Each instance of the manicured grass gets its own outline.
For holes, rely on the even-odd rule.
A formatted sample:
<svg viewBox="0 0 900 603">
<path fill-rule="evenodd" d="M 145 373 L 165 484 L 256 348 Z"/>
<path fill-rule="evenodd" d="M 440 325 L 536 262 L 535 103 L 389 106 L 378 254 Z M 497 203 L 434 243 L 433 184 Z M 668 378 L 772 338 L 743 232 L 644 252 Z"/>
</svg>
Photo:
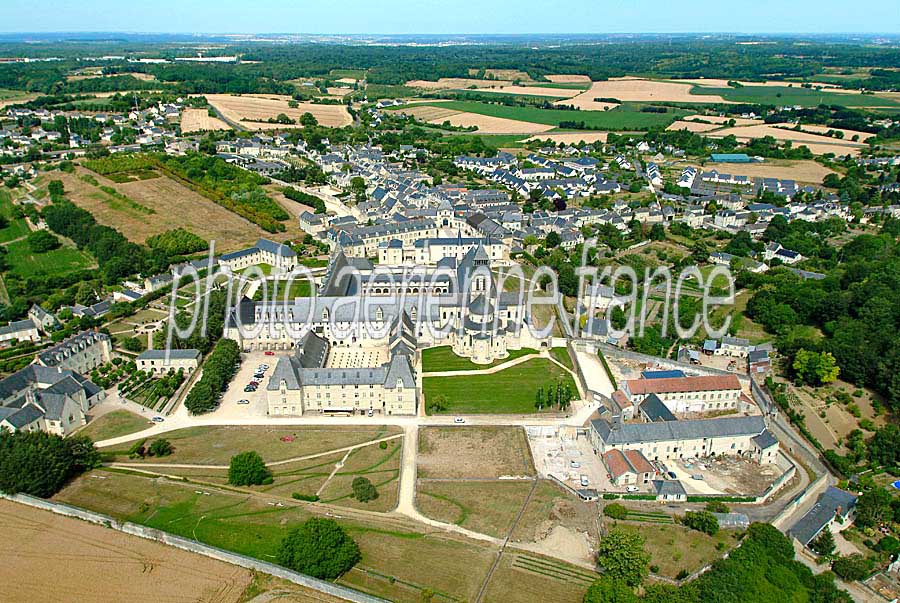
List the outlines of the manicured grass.
<svg viewBox="0 0 900 603">
<path fill-rule="evenodd" d="M 423 372 L 460 371 L 478 370 L 485 369 L 528 355 L 538 353 L 536 349 L 526 348 L 519 350 L 510 350 L 507 358 L 484 365 L 474 363 L 469 359 L 457 356 L 452 350 L 451 346 L 441 346 L 424 350 L 422 354 Z"/>
<path fill-rule="evenodd" d="M 271 265 L 265 264 L 257 264 L 259 265 L 249 266 L 241 271 L 239 272 L 244 275 L 249 275 L 251 270 L 258 269 L 265 276 L 269 276 L 273 268 Z"/>
<path fill-rule="evenodd" d="M 507 537 L 517 515 L 522 508 L 532 485 L 532 481 L 443 482 L 420 481 L 418 481 L 416 505 L 423 514 L 437 520 L 455 524 L 479 532 L 502 538 Z"/>
<path fill-rule="evenodd" d="M 227 465 L 233 455 L 249 450 L 255 450 L 268 462 L 319 453 L 365 442 L 399 432 L 397 428 L 382 426 L 289 427 L 257 426 L 201 426 L 172 431 L 165 436 L 176 450 L 162 462 L 197 464 Z M 116 450 L 127 450 L 131 444 L 116 445 Z M 293 438 L 293 441 L 282 441 L 282 437 Z"/>
<path fill-rule="evenodd" d="M 428 377 L 423 380 L 423 389 L 427 400 L 440 394 L 447 399 L 446 410 L 440 414 L 471 413 L 536 413 L 534 405 L 537 391 L 542 387 L 545 392 L 559 381 L 567 385 L 576 396 L 578 391 L 571 376 L 565 371 L 547 359 L 537 358 L 492 374 L 443 377 Z"/>
<path fill-rule="evenodd" d="M 644 548 L 651 556 L 651 564 L 659 567 L 659 574 L 674 579 L 682 569 L 691 573 L 720 558 L 737 544 L 734 530 L 721 530 L 714 536 L 709 536 L 701 532 L 676 525 L 655 524 L 651 527 L 620 523 L 619 528 L 641 534 L 645 539 Z M 718 543 L 723 543 L 721 551 L 716 548 Z"/>
<path fill-rule="evenodd" d="M 85 428 L 78 432 L 78 435 L 89 436 L 94 442 L 122 436 L 140 431 L 153 425 L 147 418 L 126 410 L 117 410 L 101 416 L 89 423 Z"/>
<path fill-rule="evenodd" d="M 287 299 L 291 300 L 297 297 L 312 297 L 311 283 L 307 280 L 298 278 L 291 283 L 290 289 L 287 293 Z M 285 300 L 285 289 L 288 281 L 278 281 L 277 288 L 277 295 L 275 292 L 275 281 L 269 281 L 265 284 L 268 288 L 267 294 L 270 299 L 275 296 L 276 301 Z M 261 301 L 263 297 L 263 286 L 260 285 L 254 295 L 253 301 Z"/>
<path fill-rule="evenodd" d="M 568 349 L 563 347 L 563 348 L 551 348 L 551 354 L 555 360 L 564 366 L 571 370 L 574 370 L 573 362 L 569 354 Z"/>
<path fill-rule="evenodd" d="M 7 258 L 11 272 L 23 277 L 38 275 L 47 276 L 56 276 L 90 268 L 94 263 L 90 256 L 74 248 L 64 246 L 46 253 L 36 254 L 31 251 L 27 241 L 23 239 L 7 244 Z"/>
<path fill-rule="evenodd" d="M 653 127 L 664 127 L 687 113 L 683 110 L 670 108 L 667 113 L 644 113 L 640 111 L 640 105 L 627 103 L 608 111 L 576 111 L 556 109 L 545 109 L 533 107 L 508 106 L 474 101 L 448 101 L 434 104 L 438 107 L 496 117 L 523 121 L 560 127 L 560 122 L 584 122 L 587 127 L 602 130 L 616 130 L 643 129 Z"/>
<path fill-rule="evenodd" d="M 718 95 L 729 101 L 745 103 L 756 103 L 783 106 L 782 105 L 813 107 L 823 104 L 838 105 L 848 107 L 887 107 L 900 106 L 896 101 L 880 96 L 846 93 L 837 93 L 803 88 L 796 84 L 792 87 L 768 86 L 747 86 L 740 88 L 711 88 L 695 86 L 690 93 L 696 95 Z"/>
</svg>

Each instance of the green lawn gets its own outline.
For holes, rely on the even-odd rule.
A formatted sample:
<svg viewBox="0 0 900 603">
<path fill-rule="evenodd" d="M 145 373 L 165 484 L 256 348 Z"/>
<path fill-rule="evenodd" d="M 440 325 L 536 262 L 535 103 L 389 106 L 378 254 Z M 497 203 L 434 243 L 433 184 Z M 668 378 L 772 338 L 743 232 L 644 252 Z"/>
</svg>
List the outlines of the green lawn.
<svg viewBox="0 0 900 603">
<path fill-rule="evenodd" d="M 291 283 L 291 287 L 287 294 L 287 299 L 293 299 L 296 297 L 312 297 L 311 285 L 309 281 L 299 278 Z M 276 295 L 276 301 L 285 299 L 285 288 L 288 281 L 278 281 L 277 295 L 275 292 L 275 287 L 274 282 L 270 281 L 266 285 L 268 288 L 267 292 L 270 299 L 274 295 Z M 261 301 L 263 296 L 263 287 L 261 284 L 254 295 L 253 301 Z"/>
<path fill-rule="evenodd" d="M 572 360 L 569 354 L 568 349 L 563 347 L 563 348 L 551 348 L 551 354 L 557 361 L 571 370 L 575 369 L 574 368 Z"/>
<path fill-rule="evenodd" d="M 38 275 L 49 276 L 55 276 L 90 268 L 95 264 L 90 256 L 74 248 L 64 246 L 46 253 L 34 254 L 25 239 L 7 244 L 7 259 L 11 272 L 23 277 Z"/>
<path fill-rule="evenodd" d="M 257 264 L 259 265 L 249 266 L 239 272 L 244 275 L 248 275 L 251 270 L 258 268 L 261 273 L 265 276 L 269 276 L 273 268 L 271 265 L 265 264 Z"/>
<path fill-rule="evenodd" d="M 776 105 L 798 105 L 808 107 L 813 107 L 823 104 L 837 105 L 849 107 L 867 107 L 880 106 L 893 107 L 900 106 L 896 101 L 879 96 L 847 93 L 839 93 L 807 89 L 796 85 L 792 87 L 768 86 L 747 86 L 740 88 L 712 88 L 696 86 L 691 90 L 691 94 L 698 95 L 719 95 L 727 101 Z"/>
<path fill-rule="evenodd" d="M 153 425 L 147 418 L 126 410 L 117 410 L 101 416 L 91 422 L 77 434 L 90 437 L 94 441 L 101 441 L 137 432 Z"/>
<path fill-rule="evenodd" d="M 537 354 L 537 350 L 526 348 L 519 350 L 510 350 L 507 358 L 485 365 L 475 364 L 469 359 L 457 356 L 452 350 L 451 346 L 441 346 L 423 350 L 422 354 L 423 372 L 461 371 L 478 370 L 489 368 L 530 354 Z"/>
<path fill-rule="evenodd" d="M 423 389 L 427 400 L 442 394 L 447 400 L 446 409 L 441 414 L 513 413 L 518 414 L 536 412 L 534 405 L 538 389 L 543 388 L 545 392 L 558 381 L 568 385 L 573 394 L 577 396 L 577 388 L 570 374 L 549 360 L 541 358 L 537 358 L 492 374 L 443 377 L 428 377 L 423 379 Z"/>
<path fill-rule="evenodd" d="M 433 106 L 442 108 L 559 127 L 561 122 L 569 121 L 584 122 L 587 127 L 603 130 L 619 130 L 642 129 L 653 127 L 664 127 L 688 113 L 683 110 L 670 108 L 667 113 L 645 113 L 640 111 L 641 104 L 625 103 L 614 109 L 607 111 L 576 111 L 557 109 L 544 109 L 533 107 L 508 106 L 474 101 L 450 101 L 437 103 Z"/>
</svg>

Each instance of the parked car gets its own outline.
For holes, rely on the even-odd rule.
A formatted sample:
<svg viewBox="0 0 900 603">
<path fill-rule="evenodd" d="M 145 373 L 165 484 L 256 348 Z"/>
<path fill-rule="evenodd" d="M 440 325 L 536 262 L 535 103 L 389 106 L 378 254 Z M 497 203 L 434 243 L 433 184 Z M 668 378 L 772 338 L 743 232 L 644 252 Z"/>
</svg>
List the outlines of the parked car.
<svg viewBox="0 0 900 603">
<path fill-rule="evenodd" d="M 692 474 L 691 477 L 693 480 L 702 481 L 704 480 L 704 478 L 702 474 Z"/>
<path fill-rule="evenodd" d="M 152 420 L 153 422 L 160 423 L 164 421 L 164 418 L 160 416 L 156 416 L 152 418 Z"/>
<path fill-rule="evenodd" d="M 242 405 L 246 405 L 250 403 L 250 401 L 246 399 L 242 399 L 238 401 L 237 404 Z"/>
<path fill-rule="evenodd" d="M 666 476 L 670 479 L 674 480 L 677 479 L 677 475 L 672 471 L 668 471 L 666 474 Z"/>
<path fill-rule="evenodd" d="M 629 492 L 638 492 L 639 490 L 638 486 L 630 485 L 626 487 L 626 491 Z"/>
<path fill-rule="evenodd" d="M 265 351 L 264 355 L 265 354 L 267 356 L 273 356 L 275 355 L 274 351 Z"/>
<path fill-rule="evenodd" d="M 589 480 L 587 475 L 581 475 L 580 478 L 580 483 L 582 487 L 587 487 L 589 484 Z"/>
<path fill-rule="evenodd" d="M 458 424 L 462 424 L 465 423 L 465 419 L 462 417 L 458 417 L 454 418 L 454 423 Z"/>
<path fill-rule="evenodd" d="M 372 409 L 369 409 L 367 412 L 367 416 L 369 417 L 373 417 L 373 413 L 374 414 Z"/>
<path fill-rule="evenodd" d="M 576 461 L 572 460 L 571 462 L 570 460 L 570 467 L 576 469 L 581 467 L 580 463 Z"/>
</svg>

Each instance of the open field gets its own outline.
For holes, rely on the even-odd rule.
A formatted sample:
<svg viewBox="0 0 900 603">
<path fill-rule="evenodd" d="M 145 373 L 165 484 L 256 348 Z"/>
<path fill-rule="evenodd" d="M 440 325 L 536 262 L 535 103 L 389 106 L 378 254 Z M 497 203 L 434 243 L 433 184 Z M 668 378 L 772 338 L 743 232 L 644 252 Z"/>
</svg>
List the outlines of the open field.
<svg viewBox="0 0 900 603">
<path fill-rule="evenodd" d="M 230 130 L 231 128 L 227 123 L 215 117 L 210 116 L 207 109 L 201 109 L 187 108 L 182 112 L 181 119 L 181 129 L 183 133 L 188 133 L 200 131 L 209 131 Z"/>
<path fill-rule="evenodd" d="M 548 140 L 555 144 L 563 143 L 564 144 L 577 144 L 583 142 L 587 144 L 591 144 L 595 142 L 606 142 L 608 136 L 608 132 L 587 132 L 579 133 L 573 132 L 571 133 L 552 133 L 536 135 L 529 138 L 526 142 L 538 140 L 543 141 Z"/>
<path fill-rule="evenodd" d="M 71 242 L 66 240 L 62 247 L 43 253 L 33 253 L 26 239 L 22 238 L 6 244 L 7 253 L 6 258 L 9 265 L 9 271 L 25 278 L 37 275 L 48 276 L 54 276 L 91 268 L 96 266 L 94 259 L 89 255 L 75 248 Z"/>
<path fill-rule="evenodd" d="M 715 130 L 723 126 L 719 124 L 711 123 L 709 124 L 692 121 L 679 120 L 674 122 L 667 127 L 667 130 L 673 131 L 676 130 L 686 130 L 690 132 L 699 133 Z"/>
<path fill-rule="evenodd" d="M 236 603 L 251 581 L 251 572 L 245 569 L 82 521 L 0 499 L 0 524 L 3 528 L 3 563 L 0 567 L 0 599 L 8 603 L 43 601 L 77 601 L 81 603 L 120 601 L 156 603 L 162 601 Z"/>
<path fill-rule="evenodd" d="M 11 105 L 27 102 L 36 98 L 38 95 L 18 90 L 0 89 L 0 110 Z"/>
<path fill-rule="evenodd" d="M 624 105 L 609 111 L 575 111 L 560 109 L 544 109 L 536 107 L 511 106 L 473 101 L 443 101 L 434 105 L 443 109 L 458 111 L 462 113 L 474 114 L 556 127 L 565 122 L 584 122 L 586 127 L 601 130 L 622 130 L 646 128 L 656 126 L 666 126 L 683 115 L 685 111 L 671 108 L 667 113 L 643 113 L 637 105 Z M 459 119 L 461 115 L 454 115 L 449 120 L 455 125 L 467 125 Z M 478 125 L 476 122 L 468 125 Z"/>
<path fill-rule="evenodd" d="M 535 472 L 525 434 L 521 428 L 515 427 L 430 427 L 419 429 L 419 450 L 417 474 L 419 478 L 446 479 L 478 478 L 483 479 L 494 479 L 504 476 L 533 476 Z"/>
<path fill-rule="evenodd" d="M 577 95 L 581 92 L 578 89 L 521 85 L 513 85 L 509 86 L 502 86 L 487 88 L 481 88 L 478 92 L 489 93 L 498 93 L 514 95 L 537 96 L 544 96 L 554 98 L 569 98 Z"/>
<path fill-rule="evenodd" d="M 781 85 L 747 86 L 741 88 L 694 86 L 689 94 L 694 100 L 684 100 L 680 102 L 703 102 L 695 99 L 705 97 L 723 99 L 727 102 L 744 103 L 755 103 L 782 106 L 795 106 L 814 107 L 821 104 L 838 105 L 849 107 L 897 107 L 898 103 L 889 97 L 880 95 L 865 95 L 850 91 L 828 91 L 803 88 L 798 85 L 789 87 L 783 83 Z M 681 86 L 688 84 L 675 84 Z"/>
<path fill-rule="evenodd" d="M 109 471 L 94 471 L 74 481 L 56 496 L 57 500 L 163 530 L 271 562 L 286 531 L 313 515 L 331 514 L 335 508 L 287 501 L 283 507 L 272 506 L 267 495 L 207 488 L 199 492 L 196 485 Z M 390 600 L 406 603 L 421 603 L 423 590 L 429 589 L 440 595 L 434 601 L 473 600 L 497 553 L 493 549 L 443 532 L 423 533 L 419 525 L 405 519 L 362 514 L 352 509 L 342 509 L 337 519 L 360 546 L 363 560 L 338 582 Z"/>
<path fill-rule="evenodd" d="M 468 413 L 532 413 L 537 412 L 534 406 L 537 392 L 541 387 L 546 392 L 550 386 L 560 382 L 569 387 L 574 396 L 578 396 L 578 391 L 570 374 L 547 359 L 537 358 L 492 374 L 440 377 L 428 377 L 423 379 L 423 389 L 426 399 L 441 395 L 446 398 L 446 410 L 441 414 Z"/>
<path fill-rule="evenodd" d="M 485 593 L 484 602 L 523 603 L 551 600 L 555 603 L 581 603 L 589 585 L 600 576 L 581 568 L 570 565 L 556 559 L 551 559 L 528 553 L 508 550 L 501 560 Z M 548 592 L 552 592 L 552 599 L 546 599 Z"/>
<path fill-rule="evenodd" d="M 640 525 L 620 521 L 619 525 L 622 529 L 640 534 L 645 538 L 644 548 L 651 556 L 651 564 L 659 567 L 659 574 L 674 579 L 682 569 L 691 573 L 720 558 L 738 543 L 734 536 L 737 531 L 721 529 L 715 536 L 709 536 L 701 532 L 676 525 L 653 524 L 651 529 L 644 525 Z M 717 550 L 716 545 L 721 542 L 725 544 L 723 550 Z"/>
<path fill-rule="evenodd" d="M 358 444 L 397 433 L 399 429 L 391 427 L 340 426 L 330 427 L 221 426 L 200 426 L 169 432 L 164 437 L 171 442 L 174 448 L 173 454 L 155 462 L 214 465 L 227 465 L 233 455 L 248 450 L 256 450 L 267 463 L 324 452 Z M 115 446 L 115 450 L 128 450 L 129 444 Z"/>
<path fill-rule="evenodd" d="M 298 120 L 306 113 L 311 113 L 321 125 L 329 127 L 342 127 L 352 124 L 352 119 L 344 105 L 327 105 L 301 102 L 295 109 L 288 106 L 291 97 L 284 95 L 247 95 L 237 96 L 225 94 L 211 94 L 206 96 L 209 103 L 228 119 L 252 129 L 286 129 L 291 125 L 266 123 L 268 119 L 283 114 L 294 120 Z"/>
<path fill-rule="evenodd" d="M 583 109 L 595 109 L 595 98 L 613 98 L 623 101 L 648 102 L 659 101 L 657 102 L 716 103 L 727 102 L 723 97 L 714 95 L 707 95 L 699 97 L 691 93 L 694 85 L 662 81 L 658 81 L 629 77 L 615 78 L 605 81 L 594 82 L 589 90 L 569 100 L 564 102 Z"/>
<path fill-rule="evenodd" d="M 459 111 L 450 109 L 446 109 L 440 106 L 424 105 L 414 105 L 405 107 L 401 112 L 422 121 L 439 124 L 451 116 L 459 113 Z"/>
<path fill-rule="evenodd" d="M 94 441 L 100 441 L 121 436 L 140 431 L 153 425 L 147 418 L 126 410 L 117 410 L 103 415 L 93 420 L 77 433 L 79 435 L 88 436 Z"/>
<path fill-rule="evenodd" d="M 739 126 L 707 132 L 706 136 L 715 137 L 722 137 L 733 135 L 742 143 L 754 139 L 770 136 L 782 142 L 790 141 L 796 146 L 806 145 L 816 154 L 828 152 L 833 152 L 837 154 L 858 153 L 865 146 L 861 143 L 853 142 L 808 132 L 798 131 L 774 125 L 761 125 Z M 816 149 L 827 149 L 822 151 Z"/>
<path fill-rule="evenodd" d="M 692 114 L 684 117 L 682 121 L 695 121 L 708 122 L 714 124 L 724 124 L 733 120 L 736 126 L 750 125 L 765 124 L 763 120 L 727 116 L 713 115 Z"/>
<path fill-rule="evenodd" d="M 550 125 L 542 125 L 520 120 L 511 119 L 474 113 L 458 112 L 443 118 L 434 119 L 429 122 L 437 125 L 449 120 L 451 125 L 459 127 L 477 127 L 479 132 L 487 134 L 530 134 L 547 131 L 554 128 Z"/>
<path fill-rule="evenodd" d="M 768 159 L 762 163 L 736 164 L 731 163 L 727 164 L 711 162 L 704 164 L 704 170 L 710 170 L 714 169 L 720 172 L 751 177 L 769 177 L 783 179 L 792 179 L 797 181 L 820 184 L 825 177 L 834 171 L 812 160 L 786 160 Z"/>
<path fill-rule="evenodd" d="M 486 369 L 504 363 L 529 354 L 538 354 L 537 350 L 526 348 L 519 350 L 510 350 L 507 358 L 485 365 L 474 364 L 470 359 L 457 356 L 452 350 L 451 346 L 440 346 L 422 350 L 422 360 L 423 372 L 464 371 Z"/>
<path fill-rule="evenodd" d="M 138 203 L 155 211 L 153 218 L 124 206 L 110 203 L 111 197 L 98 188 L 74 175 L 61 172 L 56 177 L 64 182 L 67 197 L 77 205 L 92 213 L 99 223 L 115 228 L 130 240 L 141 243 L 151 236 L 178 227 L 182 227 L 209 241 L 215 240 L 217 251 L 231 251 L 247 246 L 266 234 L 262 229 L 173 180 L 164 176 L 118 184 L 97 174 L 79 168 L 78 174 L 90 174 L 99 184 L 112 187 Z"/>
<path fill-rule="evenodd" d="M 489 88 L 512 85 L 512 80 L 486 80 L 470 78 L 440 78 L 436 81 L 422 80 L 414 80 L 406 82 L 406 86 L 416 88 L 420 88 L 428 90 L 438 90 L 463 89 L 472 87 L 479 88 Z"/>
<path fill-rule="evenodd" d="M 549 81 L 555 83 L 583 83 L 587 84 L 591 82 L 590 78 L 586 75 L 564 74 L 555 74 L 553 75 L 546 75 L 545 78 Z"/>
<path fill-rule="evenodd" d="M 416 506 L 425 516 L 448 523 L 452 523 L 474 531 L 502 538 L 507 536 L 533 485 L 532 481 L 427 481 L 419 480 L 417 484 Z"/>
</svg>

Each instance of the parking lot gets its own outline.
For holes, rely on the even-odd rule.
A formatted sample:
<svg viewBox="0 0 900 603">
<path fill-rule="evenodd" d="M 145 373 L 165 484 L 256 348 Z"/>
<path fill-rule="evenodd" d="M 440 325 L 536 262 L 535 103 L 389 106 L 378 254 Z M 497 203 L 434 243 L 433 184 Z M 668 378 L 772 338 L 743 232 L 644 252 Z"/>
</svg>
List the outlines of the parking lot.
<svg viewBox="0 0 900 603">
<path fill-rule="evenodd" d="M 265 416 L 267 412 L 267 405 L 265 393 L 269 378 L 272 374 L 278 359 L 278 355 L 268 356 L 263 352 L 258 351 L 241 354 L 241 366 L 224 394 L 220 406 L 215 412 L 223 417 L 234 417 Z M 245 392 L 244 388 L 253 378 L 259 364 L 268 364 L 269 367 L 255 392 Z M 238 404 L 238 400 L 248 400 L 250 404 Z"/>
<path fill-rule="evenodd" d="M 587 436 L 575 437 L 573 431 L 571 434 L 548 428 L 527 429 L 529 442 L 537 471 L 543 476 L 553 476 L 575 489 L 587 487 L 603 492 L 624 491 L 624 488 L 617 488 L 611 484 L 607 471 L 599 457 L 594 452 Z M 582 486 L 580 478 L 584 474 L 588 479 L 588 486 Z"/>
</svg>

